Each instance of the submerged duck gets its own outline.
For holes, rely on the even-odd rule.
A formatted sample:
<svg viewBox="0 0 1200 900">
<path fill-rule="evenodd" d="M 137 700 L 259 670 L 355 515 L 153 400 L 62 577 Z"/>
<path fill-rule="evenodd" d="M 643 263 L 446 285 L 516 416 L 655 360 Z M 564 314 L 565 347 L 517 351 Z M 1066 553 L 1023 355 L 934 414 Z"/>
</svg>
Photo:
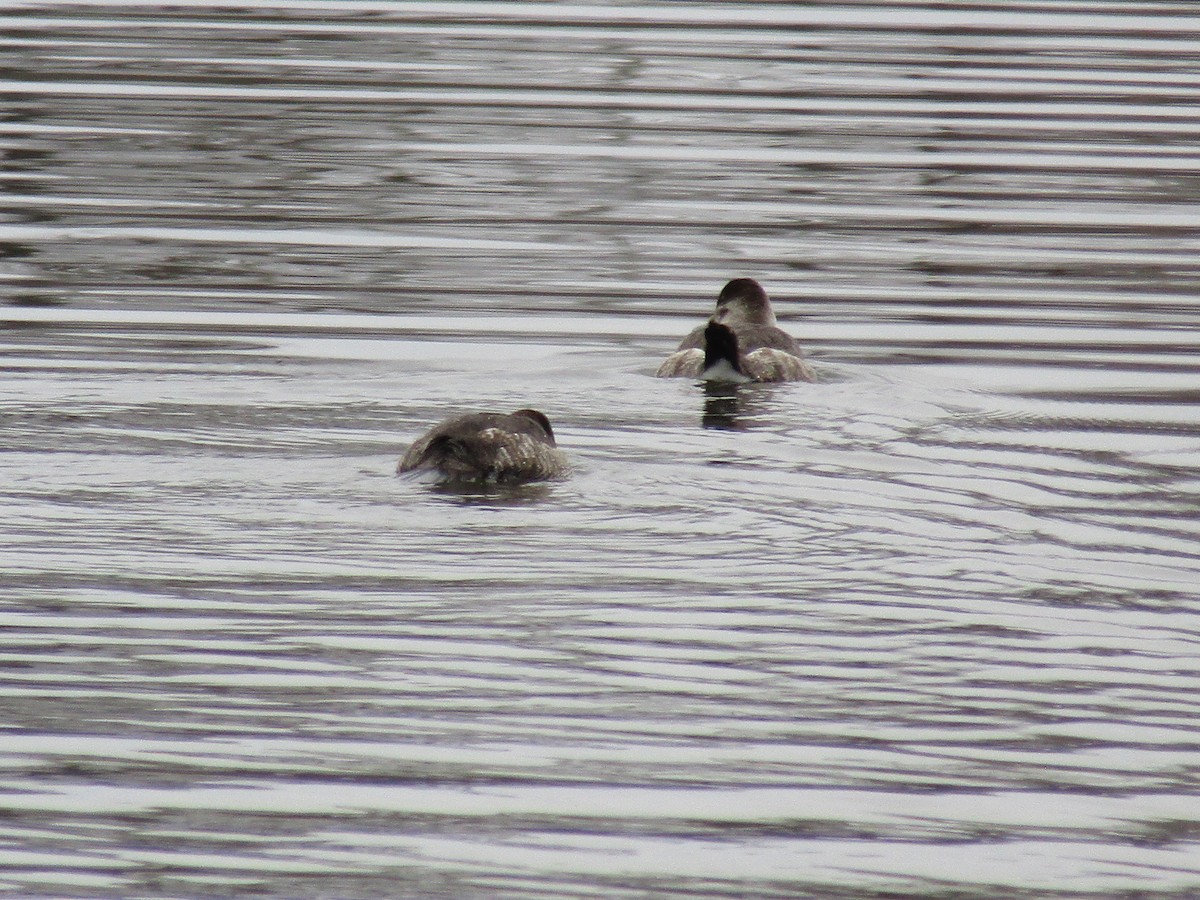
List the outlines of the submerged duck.
<svg viewBox="0 0 1200 900">
<path fill-rule="evenodd" d="M 400 461 L 397 472 L 434 472 L 443 480 L 462 482 L 482 482 L 512 484 L 558 478 L 566 474 L 569 466 L 566 455 L 558 449 L 550 422 L 543 413 L 530 409 L 520 409 L 511 414 L 475 413 L 449 419 L 439 424 L 412 444 Z"/>
<path fill-rule="evenodd" d="M 677 350 L 663 362 L 656 373 L 657 377 L 685 377 L 709 381 L 756 382 L 815 381 L 815 374 L 803 358 L 802 350 L 793 338 L 777 326 L 775 315 L 765 291 L 754 279 L 739 278 L 731 281 L 720 291 L 714 315 L 705 325 L 698 326 L 681 342 Z"/>
</svg>

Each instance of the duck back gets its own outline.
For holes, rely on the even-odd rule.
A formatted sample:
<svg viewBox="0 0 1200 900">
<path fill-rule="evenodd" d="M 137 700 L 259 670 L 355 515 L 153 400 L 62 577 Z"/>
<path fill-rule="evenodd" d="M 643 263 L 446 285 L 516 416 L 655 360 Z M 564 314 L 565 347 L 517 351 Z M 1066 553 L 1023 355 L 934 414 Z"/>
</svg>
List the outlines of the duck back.
<svg viewBox="0 0 1200 900">
<path fill-rule="evenodd" d="M 415 442 L 401 458 L 398 472 L 431 472 L 446 480 L 470 482 L 514 483 L 559 478 L 569 469 L 566 457 L 557 447 L 550 424 L 544 415 L 534 410 L 521 410 L 513 414 L 479 413 L 464 415 L 441 423 Z"/>
</svg>

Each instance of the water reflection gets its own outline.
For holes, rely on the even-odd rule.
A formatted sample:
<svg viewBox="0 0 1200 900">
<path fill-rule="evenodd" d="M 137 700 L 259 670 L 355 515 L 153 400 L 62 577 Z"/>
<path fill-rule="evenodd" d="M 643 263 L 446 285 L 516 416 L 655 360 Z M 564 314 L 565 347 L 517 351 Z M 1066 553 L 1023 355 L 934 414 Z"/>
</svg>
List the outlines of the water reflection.
<svg viewBox="0 0 1200 900">
<path fill-rule="evenodd" d="M 756 423 L 769 416 L 772 399 L 776 392 L 788 388 L 780 385 L 749 383 L 745 384 L 707 381 L 702 383 L 703 399 L 702 427 L 709 429 L 739 431 L 754 427 Z"/>
<path fill-rule="evenodd" d="M 430 493 L 444 500 L 468 506 L 491 507 L 522 506 L 546 500 L 553 494 L 555 485 L 547 483 L 536 483 L 511 485 L 452 482 L 427 482 L 425 485 Z"/>
</svg>

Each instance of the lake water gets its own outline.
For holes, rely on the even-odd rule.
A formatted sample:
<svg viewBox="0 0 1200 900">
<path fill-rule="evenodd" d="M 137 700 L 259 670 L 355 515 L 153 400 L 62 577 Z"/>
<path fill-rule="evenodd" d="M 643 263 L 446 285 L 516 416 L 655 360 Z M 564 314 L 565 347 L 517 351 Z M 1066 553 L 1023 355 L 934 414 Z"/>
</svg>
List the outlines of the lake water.
<svg viewBox="0 0 1200 900">
<path fill-rule="evenodd" d="M 0 895 L 18 897 L 1197 898 L 1200 881 L 1200 14 L 1179 3 L 824 4 L 183 3 L 8 3 L 0 18 L 0 626 Z M 575 467 L 569 481 L 501 493 L 436 491 L 393 474 L 404 446 L 448 413 L 526 406 L 546 411 Z M 717 390 L 651 375 L 733 276 L 758 277 L 821 375 L 819 383 Z"/>
</svg>

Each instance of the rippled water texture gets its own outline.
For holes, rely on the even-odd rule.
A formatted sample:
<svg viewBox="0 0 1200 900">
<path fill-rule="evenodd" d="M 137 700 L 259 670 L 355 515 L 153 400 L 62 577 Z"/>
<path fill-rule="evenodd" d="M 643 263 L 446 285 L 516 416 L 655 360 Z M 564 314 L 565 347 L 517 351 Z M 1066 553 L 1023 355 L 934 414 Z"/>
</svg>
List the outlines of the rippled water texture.
<svg viewBox="0 0 1200 900">
<path fill-rule="evenodd" d="M 1200 17 L 1182 3 L 824 4 L 184 3 L 6 3 L 0 22 L 0 895 L 16 897 L 1194 898 L 1200 895 L 1200 386 L 1195 333 L 1200 319 Z M 568 482 L 508 491 L 441 491 L 394 475 L 402 448 L 449 412 L 541 408 L 575 466 Z M 760 278 L 821 376 L 819 383 L 715 389 L 651 374 L 735 275 Z"/>
</svg>

